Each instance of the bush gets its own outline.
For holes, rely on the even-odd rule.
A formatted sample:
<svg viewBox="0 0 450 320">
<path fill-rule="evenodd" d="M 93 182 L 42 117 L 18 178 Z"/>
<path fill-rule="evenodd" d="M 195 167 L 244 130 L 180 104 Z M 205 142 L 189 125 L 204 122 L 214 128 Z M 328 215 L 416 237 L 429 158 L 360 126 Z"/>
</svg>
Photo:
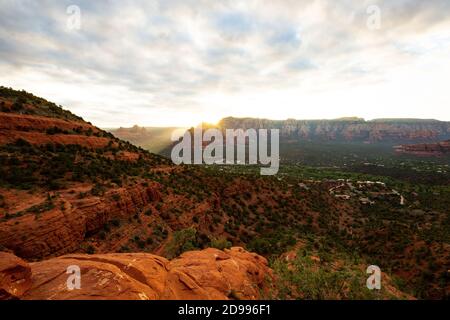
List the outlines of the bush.
<svg viewBox="0 0 450 320">
<path fill-rule="evenodd" d="M 90 244 L 86 250 L 87 254 L 94 254 L 95 252 L 95 248 L 91 245 Z"/>
<path fill-rule="evenodd" d="M 20 148 L 21 147 L 31 147 L 32 145 L 27 141 L 21 138 L 20 138 L 16 140 L 14 144 L 15 146 Z"/>
<path fill-rule="evenodd" d="M 51 127 L 46 130 L 46 134 L 49 135 L 62 134 L 60 133 L 68 134 L 68 131 L 61 129 L 55 126 L 53 127 Z"/>
<path fill-rule="evenodd" d="M 105 187 L 98 183 L 96 183 L 94 187 L 91 190 L 91 194 L 95 196 L 98 196 L 103 195 L 106 189 Z"/>
<path fill-rule="evenodd" d="M 116 219 L 112 219 L 114 220 L 111 220 L 111 224 L 115 227 L 120 227 L 120 220 Z"/>
<path fill-rule="evenodd" d="M 262 254 L 266 254 L 271 253 L 271 245 L 269 241 L 265 239 L 257 238 L 255 239 L 254 239 L 247 245 L 247 249 L 250 251 L 257 252 L 255 253 Z"/>
<path fill-rule="evenodd" d="M 172 240 L 169 243 L 166 248 L 166 254 L 168 258 L 174 258 L 186 251 L 194 250 L 197 247 L 196 242 L 196 237 L 197 231 L 193 228 L 184 229 L 179 231 L 174 232 Z"/>
<path fill-rule="evenodd" d="M 130 250 L 128 246 L 122 246 L 119 251 L 119 252 L 123 252 L 121 253 L 126 252 L 130 252 Z"/>
<path fill-rule="evenodd" d="M 0 112 L 8 112 L 10 111 L 9 108 L 7 108 L 3 100 L 0 104 Z"/>
<path fill-rule="evenodd" d="M 146 245 L 146 242 L 142 240 L 138 240 L 137 242 L 137 246 L 141 249 L 144 249 Z"/>
<path fill-rule="evenodd" d="M 276 275 L 277 299 L 330 300 L 356 300 L 393 299 L 392 295 L 382 287 L 382 290 L 369 291 L 366 286 L 366 281 L 367 277 L 364 271 L 357 265 L 352 264 L 350 258 L 346 256 L 341 256 L 339 260 L 343 262 L 337 271 L 334 262 L 326 263 L 322 260 L 319 264 L 310 257 L 316 254 L 301 248 L 297 253 L 296 258 L 292 261 L 287 263 L 285 259 L 277 259 L 272 266 Z"/>
<path fill-rule="evenodd" d="M 151 208 L 150 210 L 149 208 L 144 214 L 147 216 L 151 216 L 152 212 Z"/>
<path fill-rule="evenodd" d="M 23 106 L 21 103 L 16 101 L 15 104 L 14 102 L 11 108 L 12 110 L 17 112 L 18 111 L 22 110 Z"/>
<path fill-rule="evenodd" d="M 219 239 L 215 239 L 211 240 L 210 247 L 215 248 L 220 250 L 229 249 L 232 245 L 232 243 L 226 239 L 224 238 L 217 238 Z"/>
</svg>

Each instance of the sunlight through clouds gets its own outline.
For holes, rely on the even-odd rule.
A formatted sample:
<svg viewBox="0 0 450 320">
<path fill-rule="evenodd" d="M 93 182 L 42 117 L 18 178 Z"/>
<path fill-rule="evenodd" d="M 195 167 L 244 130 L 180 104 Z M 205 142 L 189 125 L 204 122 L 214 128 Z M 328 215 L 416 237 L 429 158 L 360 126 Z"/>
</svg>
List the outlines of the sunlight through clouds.
<svg viewBox="0 0 450 320">
<path fill-rule="evenodd" d="M 172 0 L 168 1 L 45 1 L 5 0 L 0 3 L 0 84 L 29 91 L 58 103 L 103 127 L 130 126 L 136 124 L 147 126 L 190 126 L 202 121 L 215 122 L 225 116 L 245 116 L 278 119 L 294 118 L 303 119 L 356 116 L 368 119 L 383 117 L 414 117 L 450 120 L 450 94 L 446 85 L 450 80 L 450 2 L 445 0 L 363 1 L 265 1 L 261 0 L 241 1 Z M 66 26 L 68 15 L 66 9 L 71 5 L 79 6 L 81 14 L 80 30 L 68 30 Z M 380 27 L 372 30 L 367 26 L 369 6 L 374 4 L 380 9 Z"/>
</svg>

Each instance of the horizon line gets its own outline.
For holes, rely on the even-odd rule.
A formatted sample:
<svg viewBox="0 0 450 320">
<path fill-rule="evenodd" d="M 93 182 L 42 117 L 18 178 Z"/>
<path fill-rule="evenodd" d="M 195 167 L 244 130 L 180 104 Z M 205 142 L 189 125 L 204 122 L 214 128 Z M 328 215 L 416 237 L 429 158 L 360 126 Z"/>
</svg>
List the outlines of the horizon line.
<svg viewBox="0 0 450 320">
<path fill-rule="evenodd" d="M 203 121 L 195 125 L 186 126 L 168 125 L 148 125 L 136 124 L 129 126 L 98 126 L 102 129 L 107 130 L 116 130 L 121 128 L 128 129 L 135 127 L 146 128 L 190 128 L 205 124 L 208 125 L 218 125 L 222 121 L 226 119 L 235 119 L 239 120 L 248 119 L 258 120 L 273 121 L 281 121 L 279 122 L 288 121 L 326 121 L 359 122 L 366 122 L 387 121 L 412 121 L 435 122 L 441 122 L 443 123 L 450 122 L 450 120 L 443 120 L 432 118 L 420 118 L 398 117 L 376 118 L 371 119 L 367 119 L 359 117 L 350 117 L 328 118 L 293 118 L 279 119 L 263 118 L 247 116 L 245 117 L 231 116 L 227 116 L 222 118 L 218 121 L 214 123 Z"/>
</svg>

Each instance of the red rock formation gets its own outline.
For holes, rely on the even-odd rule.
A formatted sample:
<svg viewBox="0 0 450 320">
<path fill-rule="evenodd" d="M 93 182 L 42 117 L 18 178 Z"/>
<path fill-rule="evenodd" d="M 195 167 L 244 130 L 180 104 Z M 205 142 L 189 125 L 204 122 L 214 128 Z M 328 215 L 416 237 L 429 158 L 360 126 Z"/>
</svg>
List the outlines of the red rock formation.
<svg viewBox="0 0 450 320">
<path fill-rule="evenodd" d="M 34 145 L 43 145 L 51 143 L 56 144 L 71 145 L 78 145 L 90 148 L 101 148 L 105 147 L 110 143 L 111 139 L 104 137 L 92 136 L 100 133 L 99 129 L 87 123 L 46 117 L 27 115 L 8 113 L 0 113 L 0 144 L 7 144 L 16 142 L 19 139 L 23 139 Z M 49 134 L 46 130 L 52 130 L 61 132 L 62 133 Z M 72 134 L 67 134 L 63 132 L 69 132 Z"/>
<path fill-rule="evenodd" d="M 105 223 L 115 218 L 126 218 L 132 216 L 150 202 L 160 200 L 160 195 L 156 185 L 147 187 L 137 184 L 132 187 L 115 189 L 108 191 L 101 197 L 88 197 L 80 200 L 73 194 L 62 194 L 52 209 L 38 214 L 32 212 L 0 222 L 0 245 L 12 250 L 21 257 L 29 259 L 41 258 L 60 255 L 72 252 L 79 248 L 79 244 L 85 237 L 86 233 L 98 231 Z"/>
<path fill-rule="evenodd" d="M 26 300 L 40 300 L 45 299 L 60 300 L 71 299 L 88 300 L 101 299 L 154 300 L 158 299 L 173 300 L 202 299 L 261 299 L 261 292 L 269 291 L 272 275 L 272 271 L 268 266 L 265 258 L 238 248 L 222 251 L 212 248 L 201 251 L 188 252 L 171 261 L 155 255 L 142 253 L 125 254 L 81 255 L 69 255 L 31 264 L 32 278 L 32 286 L 25 294 L 23 290 L 16 290 L 16 296 Z M 68 290 L 67 281 L 70 275 L 67 271 L 68 266 L 78 266 L 81 272 L 80 289 Z M 18 279 L 29 285 L 29 274 L 24 273 L 16 275 Z M 9 287 L 7 282 L 0 282 L 0 290 L 4 290 Z M 8 274 L 0 269 L 0 278 Z"/>
<path fill-rule="evenodd" d="M 19 258 L 9 253 L 4 252 L 0 252 L 0 300 L 16 299 L 21 297 L 25 292 L 31 288 L 31 268 L 26 262 Z"/>
<path fill-rule="evenodd" d="M 442 142 L 429 144 L 402 145 L 395 147 L 396 151 L 400 153 L 417 155 L 422 156 L 438 156 L 450 153 L 450 140 Z"/>
<path fill-rule="evenodd" d="M 47 117 L 20 114 L 10 113 L 4 113 L 0 112 L 0 130 L 20 131 L 24 129 L 30 131 L 45 131 L 49 128 L 53 128 L 55 127 L 61 130 L 71 131 L 86 131 L 91 129 L 93 134 L 101 131 L 92 125 L 88 124 L 89 123 L 78 121 L 80 122 Z"/>
<path fill-rule="evenodd" d="M 377 142 L 388 141 L 423 141 L 450 137 L 450 122 L 444 122 L 433 120 L 401 119 L 383 119 L 371 121 L 355 118 L 331 120 L 295 120 L 291 119 L 280 121 L 251 118 L 236 118 L 231 117 L 222 119 L 217 126 L 222 129 L 263 129 L 280 129 L 281 138 L 309 140 L 319 140 L 332 141 L 336 140 Z"/>
<path fill-rule="evenodd" d="M 53 209 L 39 214 L 30 213 L 0 223 L 0 244 L 9 249 L 19 256 L 27 259 L 47 257 L 53 254 L 57 255 L 74 251 L 78 248 L 78 243 L 83 240 L 86 229 L 86 216 L 66 202 L 60 201 Z M 64 202 L 65 210 L 61 209 Z"/>
</svg>

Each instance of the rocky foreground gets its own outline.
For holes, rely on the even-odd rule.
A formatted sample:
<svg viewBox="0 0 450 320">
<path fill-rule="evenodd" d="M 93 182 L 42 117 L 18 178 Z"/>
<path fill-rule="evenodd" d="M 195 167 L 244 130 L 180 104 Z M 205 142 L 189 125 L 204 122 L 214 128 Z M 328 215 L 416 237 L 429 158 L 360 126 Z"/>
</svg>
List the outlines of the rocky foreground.
<svg viewBox="0 0 450 320">
<path fill-rule="evenodd" d="M 266 259 L 256 254 L 250 253 L 238 247 L 223 251 L 211 248 L 200 251 L 186 252 L 179 257 L 170 261 L 156 255 L 141 253 L 84 255 L 78 254 L 69 255 L 30 264 L 10 253 L 0 252 L 0 299 L 47 300 L 99 300 L 103 299 L 144 300 L 233 299 L 261 299 L 261 295 L 269 291 L 272 275 Z M 69 290 L 67 282 L 72 283 L 73 273 L 67 273 L 69 266 L 77 266 L 81 269 L 80 289 Z"/>
</svg>

